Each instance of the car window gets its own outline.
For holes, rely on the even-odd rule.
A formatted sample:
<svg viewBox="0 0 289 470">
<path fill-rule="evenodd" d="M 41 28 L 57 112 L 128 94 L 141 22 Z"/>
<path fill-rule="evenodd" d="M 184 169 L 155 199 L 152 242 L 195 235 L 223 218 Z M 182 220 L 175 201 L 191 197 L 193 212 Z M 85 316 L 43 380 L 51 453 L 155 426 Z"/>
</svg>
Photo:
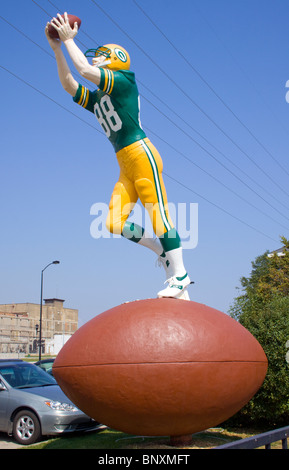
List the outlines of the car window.
<svg viewBox="0 0 289 470">
<path fill-rule="evenodd" d="M 57 383 L 54 378 L 35 365 L 27 363 L 20 363 L 16 364 L 3 366 L 0 365 L 0 373 L 10 386 L 14 388 L 24 388 L 41 386 L 48 385 L 53 385 Z"/>
<path fill-rule="evenodd" d="M 0 367 L 2 377 L 9 383 L 9 385 L 13 386 L 16 384 L 17 380 L 15 374 L 15 369 L 14 371 L 13 367 L 10 366 L 8 367 L 2 368 Z"/>
<path fill-rule="evenodd" d="M 42 368 L 42 369 L 47 371 L 48 370 L 52 369 L 52 364 L 50 363 L 44 363 L 39 366 Z"/>
</svg>

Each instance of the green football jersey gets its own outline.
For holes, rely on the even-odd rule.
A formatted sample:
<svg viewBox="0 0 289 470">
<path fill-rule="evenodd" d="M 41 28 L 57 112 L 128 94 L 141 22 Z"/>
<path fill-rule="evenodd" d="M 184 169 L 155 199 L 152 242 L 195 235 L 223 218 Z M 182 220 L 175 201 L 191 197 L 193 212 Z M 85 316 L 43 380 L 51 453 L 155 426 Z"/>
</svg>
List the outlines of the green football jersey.
<svg viewBox="0 0 289 470">
<path fill-rule="evenodd" d="M 81 106 L 95 114 L 106 135 L 112 144 L 116 152 L 133 143 L 146 137 L 146 135 L 141 126 L 140 119 L 139 94 L 135 79 L 135 75 L 133 72 L 124 70 L 114 72 L 107 69 L 100 68 L 101 76 L 100 84 L 98 89 L 94 91 L 90 91 L 85 87 L 80 84 L 73 100 Z"/>
</svg>

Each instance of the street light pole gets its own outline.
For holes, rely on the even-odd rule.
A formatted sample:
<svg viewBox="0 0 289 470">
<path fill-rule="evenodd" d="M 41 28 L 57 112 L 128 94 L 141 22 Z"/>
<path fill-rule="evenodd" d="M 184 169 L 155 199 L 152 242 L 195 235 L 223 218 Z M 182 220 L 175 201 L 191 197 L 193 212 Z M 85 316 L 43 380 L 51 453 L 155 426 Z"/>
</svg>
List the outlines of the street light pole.
<svg viewBox="0 0 289 470">
<path fill-rule="evenodd" d="M 42 313 L 43 295 L 43 275 L 44 271 L 51 265 L 54 264 L 58 264 L 61 262 L 56 260 L 47 265 L 41 272 L 41 292 L 40 307 L 40 311 L 39 330 L 39 362 L 41 359 L 41 351 L 42 343 L 41 345 L 42 339 Z"/>
</svg>

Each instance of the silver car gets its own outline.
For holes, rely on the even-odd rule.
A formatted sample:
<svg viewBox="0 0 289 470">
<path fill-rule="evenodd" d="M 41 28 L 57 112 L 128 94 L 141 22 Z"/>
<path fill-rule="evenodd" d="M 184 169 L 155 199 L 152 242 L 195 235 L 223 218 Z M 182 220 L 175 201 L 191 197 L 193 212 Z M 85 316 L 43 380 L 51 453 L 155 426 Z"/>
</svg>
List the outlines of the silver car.
<svg viewBox="0 0 289 470">
<path fill-rule="evenodd" d="M 0 431 L 5 432 L 12 436 L 20 443 L 24 445 L 33 443 L 40 439 L 41 435 L 54 435 L 76 431 L 83 431 L 94 430 L 102 426 L 97 422 L 86 415 L 75 406 L 62 391 L 53 377 L 35 365 L 19 360 L 8 361 L 0 360 Z"/>
</svg>

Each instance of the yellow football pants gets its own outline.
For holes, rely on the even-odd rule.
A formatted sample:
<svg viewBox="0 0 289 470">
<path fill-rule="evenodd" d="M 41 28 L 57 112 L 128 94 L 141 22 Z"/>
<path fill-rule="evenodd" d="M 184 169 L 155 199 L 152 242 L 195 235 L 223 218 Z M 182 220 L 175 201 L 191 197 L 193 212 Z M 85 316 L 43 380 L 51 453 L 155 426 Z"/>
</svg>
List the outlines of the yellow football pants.
<svg viewBox="0 0 289 470">
<path fill-rule="evenodd" d="M 139 199 L 149 214 L 154 232 L 158 238 L 173 228 L 173 224 L 168 212 L 166 192 L 162 176 L 162 171 L 163 167 L 162 160 L 157 150 L 147 137 L 130 145 L 122 149 L 116 154 L 120 168 L 120 174 L 119 179 L 114 188 L 109 205 L 109 213 L 106 221 L 106 225 L 110 233 L 121 234 L 125 223 L 138 199 Z"/>
</svg>

